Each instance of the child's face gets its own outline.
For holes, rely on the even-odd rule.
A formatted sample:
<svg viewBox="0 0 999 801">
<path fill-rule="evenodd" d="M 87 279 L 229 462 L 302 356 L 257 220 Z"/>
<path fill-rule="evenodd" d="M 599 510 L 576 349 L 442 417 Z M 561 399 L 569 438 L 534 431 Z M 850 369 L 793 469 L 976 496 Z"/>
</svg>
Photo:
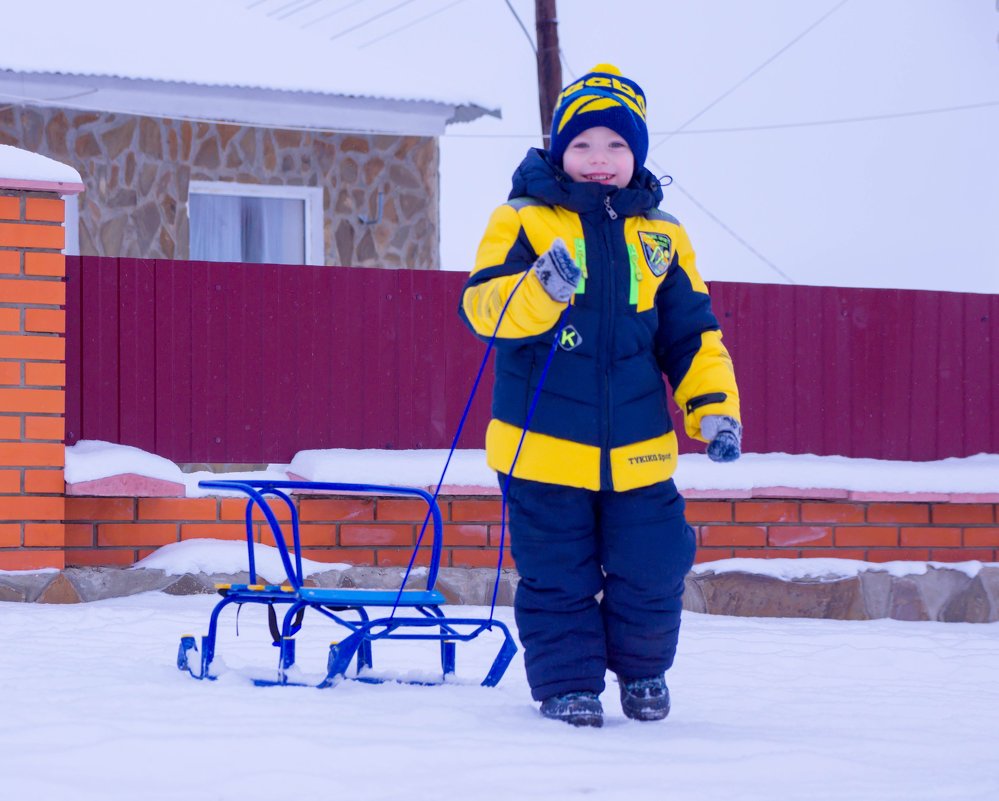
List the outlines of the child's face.
<svg viewBox="0 0 999 801">
<path fill-rule="evenodd" d="M 571 140 L 563 156 L 563 170 L 576 182 L 594 182 L 624 188 L 630 181 L 634 172 L 634 157 L 625 139 L 607 127 L 600 126 L 587 129 Z"/>
</svg>

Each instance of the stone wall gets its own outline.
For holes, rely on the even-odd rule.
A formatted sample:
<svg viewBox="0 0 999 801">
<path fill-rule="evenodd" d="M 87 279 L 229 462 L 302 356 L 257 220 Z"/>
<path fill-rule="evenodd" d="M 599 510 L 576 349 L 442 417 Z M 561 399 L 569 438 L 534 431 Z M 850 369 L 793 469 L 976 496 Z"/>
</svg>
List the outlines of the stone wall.
<svg viewBox="0 0 999 801">
<path fill-rule="evenodd" d="M 432 269 L 439 268 L 439 152 L 436 138 L 304 132 L 16 105 L 0 107 L 0 142 L 38 153 L 77 168 L 87 188 L 80 200 L 80 255 L 181 259 L 189 258 L 188 188 L 190 180 L 323 187 L 325 263 L 330 265 Z M 383 214 L 378 224 L 362 224 L 359 217 L 376 217 L 379 191 L 383 193 Z"/>
</svg>

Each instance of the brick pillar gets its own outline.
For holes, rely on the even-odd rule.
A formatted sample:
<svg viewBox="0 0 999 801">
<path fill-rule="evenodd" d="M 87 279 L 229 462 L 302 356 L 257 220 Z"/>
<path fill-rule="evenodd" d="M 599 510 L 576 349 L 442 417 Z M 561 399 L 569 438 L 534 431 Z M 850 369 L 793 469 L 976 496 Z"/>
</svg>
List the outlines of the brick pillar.
<svg viewBox="0 0 999 801">
<path fill-rule="evenodd" d="M 0 146 L 0 570 L 26 570 L 65 566 L 64 432 L 65 428 L 65 302 L 64 207 L 62 195 L 83 191 L 78 174 L 64 165 L 5 146 Z"/>
</svg>

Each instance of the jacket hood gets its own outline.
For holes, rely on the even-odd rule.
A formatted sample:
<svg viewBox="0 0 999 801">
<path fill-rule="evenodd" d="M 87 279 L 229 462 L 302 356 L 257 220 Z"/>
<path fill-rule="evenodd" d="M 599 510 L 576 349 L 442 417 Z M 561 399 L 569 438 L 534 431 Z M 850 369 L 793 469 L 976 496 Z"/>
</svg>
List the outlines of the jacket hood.
<svg viewBox="0 0 999 801">
<path fill-rule="evenodd" d="M 626 216 L 641 215 L 657 207 L 664 197 L 658 180 L 646 167 L 640 167 L 627 187 L 620 189 L 596 183 L 573 181 L 564 170 L 554 164 L 548 152 L 537 148 L 532 148 L 514 173 L 512 187 L 509 198 L 533 197 L 549 205 L 558 205 L 578 213 L 583 213 L 603 209 L 605 197 L 610 196 L 612 206 L 617 213 Z"/>
</svg>

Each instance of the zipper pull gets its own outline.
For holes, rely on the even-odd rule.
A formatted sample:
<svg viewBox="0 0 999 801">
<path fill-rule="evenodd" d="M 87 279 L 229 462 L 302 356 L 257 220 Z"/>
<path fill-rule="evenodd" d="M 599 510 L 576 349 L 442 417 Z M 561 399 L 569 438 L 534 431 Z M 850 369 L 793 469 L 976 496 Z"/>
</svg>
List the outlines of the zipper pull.
<svg viewBox="0 0 999 801">
<path fill-rule="evenodd" d="M 604 205 L 607 212 L 611 220 L 615 220 L 618 218 L 618 214 L 616 212 L 612 207 L 610 198 L 609 194 L 604 197 Z"/>
</svg>

